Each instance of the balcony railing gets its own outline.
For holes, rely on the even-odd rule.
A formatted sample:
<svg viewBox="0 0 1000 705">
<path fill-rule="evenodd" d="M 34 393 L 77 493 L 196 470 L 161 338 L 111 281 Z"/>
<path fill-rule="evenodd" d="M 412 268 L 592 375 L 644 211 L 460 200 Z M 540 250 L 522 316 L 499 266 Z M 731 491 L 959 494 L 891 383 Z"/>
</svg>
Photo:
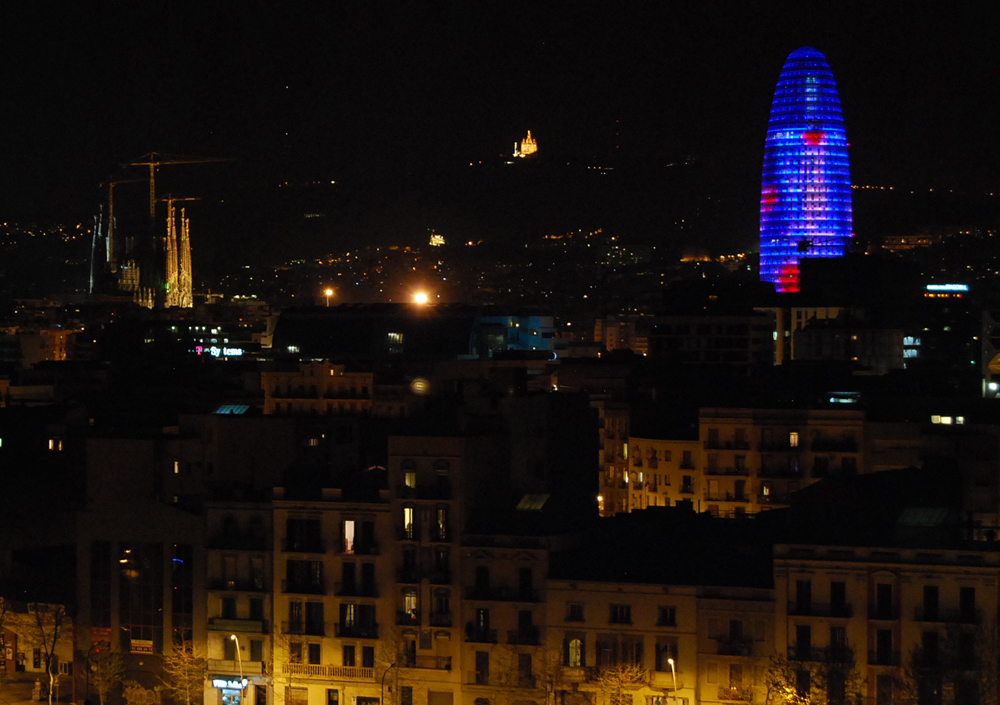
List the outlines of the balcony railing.
<svg viewBox="0 0 1000 705">
<path fill-rule="evenodd" d="M 467 671 L 464 683 L 468 685 L 490 686 L 495 688 L 499 687 L 516 688 L 530 688 L 532 689 L 537 687 L 537 680 L 535 676 L 530 674 L 512 674 L 486 673 L 478 671 Z"/>
<path fill-rule="evenodd" d="M 442 483 L 422 485 L 415 487 L 402 486 L 399 491 L 400 497 L 404 499 L 433 500 L 436 501 L 446 501 L 452 499 L 452 492 L 451 483 Z"/>
<path fill-rule="evenodd" d="M 769 478 L 800 478 L 803 474 L 800 466 L 790 465 L 762 465 L 758 472 L 758 477 Z"/>
<path fill-rule="evenodd" d="M 281 541 L 281 547 L 283 552 L 298 553 L 325 553 L 325 545 L 323 541 L 318 539 L 307 540 L 286 538 Z"/>
<path fill-rule="evenodd" d="M 240 663 L 242 663 L 242 672 L 246 675 L 260 675 L 264 673 L 264 662 L 246 660 L 246 661 L 218 659 L 206 659 L 207 670 L 212 673 L 229 674 L 236 674 L 240 673 Z"/>
<path fill-rule="evenodd" d="M 564 667 L 561 669 L 563 678 L 568 682 L 575 683 L 596 681 L 597 677 L 597 669 L 593 667 Z"/>
<path fill-rule="evenodd" d="M 492 601 L 533 602 L 539 602 L 539 595 L 537 591 L 525 589 L 515 589 L 505 586 L 472 586 L 466 590 L 467 599 L 477 600 Z"/>
<path fill-rule="evenodd" d="M 754 646 L 753 640 L 748 638 L 734 638 L 727 636 L 718 639 L 718 645 L 717 652 L 720 655 L 735 656 L 753 656 Z"/>
<path fill-rule="evenodd" d="M 402 658 L 398 665 L 405 668 L 413 668 L 450 671 L 452 667 L 452 660 L 450 656 L 427 656 L 417 655 L 411 658 Z"/>
<path fill-rule="evenodd" d="M 810 445 L 813 452 L 847 452 L 854 453 L 858 452 L 858 443 L 856 439 L 852 438 L 833 438 L 820 436 L 812 440 Z"/>
<path fill-rule="evenodd" d="M 282 633 L 292 635 L 326 636 L 325 622 L 303 621 L 286 621 L 282 623 Z"/>
<path fill-rule="evenodd" d="M 295 581 L 283 580 L 281 584 L 283 593 L 292 594 L 326 595 L 326 590 L 325 585 L 321 583 Z"/>
<path fill-rule="evenodd" d="M 870 606 L 868 616 L 869 620 L 886 621 L 894 621 L 900 619 L 900 611 L 898 606 L 894 605 L 892 606 Z"/>
<path fill-rule="evenodd" d="M 282 673 L 288 675 L 308 676 L 348 680 L 375 681 L 375 668 L 312 664 L 290 663 L 285 662 L 282 666 Z M 230 673 L 236 673 L 239 671 L 224 671 Z"/>
<path fill-rule="evenodd" d="M 378 639 L 378 623 L 366 624 L 354 624 L 346 625 L 338 622 L 335 626 L 335 636 L 343 638 L 363 638 Z"/>
<path fill-rule="evenodd" d="M 791 495 L 786 493 L 777 493 L 772 491 L 768 494 L 758 494 L 757 499 L 758 503 L 764 505 L 786 505 L 791 503 Z"/>
<path fill-rule="evenodd" d="M 536 646 L 540 644 L 539 635 L 539 630 L 537 626 L 530 626 L 508 631 L 508 643 L 514 645 L 529 645 Z"/>
<path fill-rule="evenodd" d="M 355 583 L 346 583 L 337 582 L 334 587 L 334 594 L 338 596 L 351 596 L 374 597 L 378 597 L 378 592 L 377 587 L 373 584 L 366 585 L 363 583 L 353 582 Z"/>
<path fill-rule="evenodd" d="M 471 621 L 466 624 L 466 641 L 478 643 L 497 643 L 497 633 L 495 629 L 482 628 Z"/>
<path fill-rule="evenodd" d="M 749 477 L 751 471 L 746 467 L 726 467 L 710 466 L 705 468 L 705 475 L 712 476 L 738 476 Z"/>
<path fill-rule="evenodd" d="M 209 539 L 206 545 L 207 549 L 250 551 L 270 551 L 270 543 L 268 537 L 248 532 L 225 532 L 216 534 Z"/>
<path fill-rule="evenodd" d="M 260 620 L 230 619 L 223 618 L 210 618 L 208 625 L 208 629 L 214 631 L 234 632 L 263 633 L 265 630 L 265 623 Z"/>
<path fill-rule="evenodd" d="M 849 618 L 853 616 L 852 604 L 837 604 L 821 603 L 799 604 L 794 601 L 788 601 L 788 614 L 794 616 L 810 616 L 834 618 Z"/>
<path fill-rule="evenodd" d="M 416 626 L 420 624 L 420 615 L 419 611 L 396 611 L 396 625 L 407 625 Z"/>
<path fill-rule="evenodd" d="M 337 551 L 342 555 L 379 555 L 380 550 L 378 542 L 373 541 L 355 541 L 350 547 L 346 546 L 343 542 L 339 543 Z"/>
<path fill-rule="evenodd" d="M 872 650 L 868 652 L 868 665 L 875 666 L 900 666 L 900 651 L 886 651 Z"/>
<path fill-rule="evenodd" d="M 430 576 L 430 583 L 434 585 L 446 585 L 452 583 L 452 573 L 448 570 L 433 570 Z"/>
<path fill-rule="evenodd" d="M 451 613 L 442 613 L 432 613 L 430 616 L 430 626 L 437 627 L 451 627 L 453 620 Z"/>
<path fill-rule="evenodd" d="M 750 443 L 744 440 L 725 441 L 719 440 L 706 440 L 704 443 L 704 448 L 710 450 L 750 450 Z"/>
<path fill-rule="evenodd" d="M 979 610 L 969 611 L 965 611 L 952 609 L 935 609 L 927 610 L 923 605 L 915 607 L 915 620 L 925 622 L 947 623 L 956 624 L 978 624 L 981 620 L 981 614 Z"/>
<path fill-rule="evenodd" d="M 236 580 L 212 579 L 209 583 L 209 590 L 219 591 L 240 592 L 270 592 L 269 583 L 265 578 L 258 581 L 246 580 Z"/>
<path fill-rule="evenodd" d="M 799 445 L 793 446 L 787 440 L 781 441 L 761 442 L 758 449 L 762 452 L 800 452 L 804 449 Z"/>
<path fill-rule="evenodd" d="M 752 696 L 752 689 L 750 688 L 735 686 L 719 686 L 718 691 L 718 699 L 723 701 L 732 702 L 749 702 Z"/>
<path fill-rule="evenodd" d="M 414 541 L 420 541 L 421 533 L 418 527 L 414 525 L 411 525 L 407 527 L 402 527 L 397 530 L 397 537 L 399 540 Z"/>
<path fill-rule="evenodd" d="M 854 651 L 848 645 L 830 646 L 820 648 L 812 646 L 808 648 L 791 643 L 788 648 L 788 656 L 789 660 L 829 663 L 852 663 L 854 659 Z"/>
<path fill-rule="evenodd" d="M 705 501 L 721 501 L 747 503 L 751 500 L 747 494 L 739 494 L 728 492 L 716 492 L 706 491 L 704 497 Z"/>
</svg>

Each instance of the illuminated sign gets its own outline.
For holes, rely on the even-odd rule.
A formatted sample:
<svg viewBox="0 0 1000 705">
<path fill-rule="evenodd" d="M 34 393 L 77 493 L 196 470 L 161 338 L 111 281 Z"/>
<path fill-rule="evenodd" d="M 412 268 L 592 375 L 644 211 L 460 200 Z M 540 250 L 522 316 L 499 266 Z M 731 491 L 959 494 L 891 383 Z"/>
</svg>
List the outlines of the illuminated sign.
<svg viewBox="0 0 1000 705">
<path fill-rule="evenodd" d="M 131 639 L 130 647 L 131 653 L 153 653 L 153 640 Z"/>
<path fill-rule="evenodd" d="M 223 689 L 236 689 L 241 690 L 246 688 L 248 684 L 248 680 L 245 678 L 241 680 L 231 680 L 223 678 L 213 678 L 212 683 L 213 687 Z"/>
<path fill-rule="evenodd" d="M 200 356 L 206 353 L 216 358 L 223 357 L 238 357 L 243 356 L 245 352 L 243 348 L 229 347 L 218 347 L 216 346 L 206 347 L 199 345 L 194 347 L 196 354 Z"/>
<path fill-rule="evenodd" d="M 950 291 L 965 292 L 969 291 L 969 286 L 964 284 L 957 284 L 954 283 L 950 284 L 930 284 L 925 287 L 927 291 Z"/>
</svg>

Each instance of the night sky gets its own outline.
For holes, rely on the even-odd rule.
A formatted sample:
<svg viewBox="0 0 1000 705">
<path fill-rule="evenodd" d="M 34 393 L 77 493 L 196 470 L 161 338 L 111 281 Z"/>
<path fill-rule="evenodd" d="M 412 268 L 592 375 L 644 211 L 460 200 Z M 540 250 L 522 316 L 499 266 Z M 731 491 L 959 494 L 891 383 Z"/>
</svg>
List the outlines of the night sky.
<svg viewBox="0 0 1000 705">
<path fill-rule="evenodd" d="M 481 159 L 493 161 L 529 128 L 550 157 L 581 163 L 630 165 L 653 176 L 668 163 L 691 155 L 706 165 L 709 189 L 744 199 L 753 221 L 769 105 L 783 61 L 797 47 L 810 44 L 825 54 L 838 82 L 850 144 L 854 183 L 1000 192 L 1000 50 L 1000 6 L 995 2 L 698 2 L 528 3 L 233 2 L 5 3 L 0 15 L 1 126 L 6 137 L 0 181 L 0 215 L 7 220 L 55 222 L 92 215 L 101 199 L 97 184 L 129 160 L 152 150 L 233 158 L 229 166 L 191 167 L 231 188 L 291 181 L 370 178 L 403 173 L 430 175 Z"/>
</svg>

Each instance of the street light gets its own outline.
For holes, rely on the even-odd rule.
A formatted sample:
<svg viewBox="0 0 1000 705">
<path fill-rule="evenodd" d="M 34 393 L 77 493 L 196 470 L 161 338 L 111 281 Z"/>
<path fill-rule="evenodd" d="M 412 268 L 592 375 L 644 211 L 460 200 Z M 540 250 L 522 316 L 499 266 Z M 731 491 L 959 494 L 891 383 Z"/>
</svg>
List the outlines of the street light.
<svg viewBox="0 0 1000 705">
<path fill-rule="evenodd" d="M 235 634 L 231 634 L 229 639 L 235 642 L 240 674 L 240 678 L 241 694 L 240 698 L 242 702 L 242 693 L 245 689 L 246 683 L 242 666 L 242 660 L 238 638 Z"/>
<path fill-rule="evenodd" d="M 381 679 L 380 701 L 380 705 L 384 705 L 385 678 L 389 670 L 396 667 L 396 663 L 391 663 L 385 670 Z"/>
<path fill-rule="evenodd" d="M 677 684 L 676 677 L 675 662 L 673 658 L 668 658 L 667 661 L 671 668 L 673 683 L 673 694 L 674 704 L 676 705 L 677 701 Z"/>
<path fill-rule="evenodd" d="M 333 289 L 331 288 L 327 288 L 324 292 L 326 299 L 326 307 L 329 307 L 330 299 L 334 293 Z"/>
</svg>

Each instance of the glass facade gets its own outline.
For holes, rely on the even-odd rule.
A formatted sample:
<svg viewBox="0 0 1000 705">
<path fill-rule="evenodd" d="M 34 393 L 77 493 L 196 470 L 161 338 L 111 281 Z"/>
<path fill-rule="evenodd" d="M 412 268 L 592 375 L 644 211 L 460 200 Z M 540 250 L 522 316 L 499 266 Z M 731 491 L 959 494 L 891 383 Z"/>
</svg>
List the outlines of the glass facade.
<svg viewBox="0 0 1000 705">
<path fill-rule="evenodd" d="M 802 47 L 787 58 L 778 82 L 771 110 L 765 147 L 761 199 L 760 238 L 760 260 L 761 280 L 774 283 L 778 292 L 799 291 L 799 260 L 805 257 L 838 257 L 844 254 L 852 234 L 852 203 L 846 135 L 835 81 L 825 57 L 812 47 Z"/>
</svg>

